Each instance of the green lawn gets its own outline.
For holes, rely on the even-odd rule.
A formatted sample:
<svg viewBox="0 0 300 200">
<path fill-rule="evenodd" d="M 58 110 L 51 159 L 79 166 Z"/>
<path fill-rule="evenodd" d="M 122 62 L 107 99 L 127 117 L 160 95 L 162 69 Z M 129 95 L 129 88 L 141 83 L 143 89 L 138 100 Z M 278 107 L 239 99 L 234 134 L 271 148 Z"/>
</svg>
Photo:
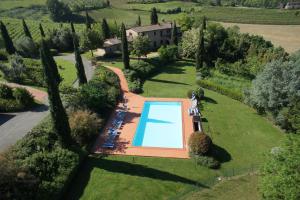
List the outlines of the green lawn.
<svg viewBox="0 0 300 200">
<path fill-rule="evenodd" d="M 264 118 L 256 114 L 254 110 L 247 106 L 239 102 L 227 97 L 211 91 L 205 90 L 206 98 L 202 112 L 204 119 L 204 126 L 205 130 L 212 138 L 218 152 L 218 158 L 222 163 L 221 169 L 213 171 L 202 167 L 196 166 L 193 160 L 183 159 L 154 158 L 136 157 L 134 161 L 131 156 L 110 156 L 103 159 L 91 157 L 87 161 L 72 185 L 69 198 L 92 199 L 142 199 L 173 199 L 181 197 L 192 191 L 197 191 L 200 189 L 195 188 L 195 182 L 207 186 L 211 185 L 216 180 L 216 176 L 229 176 L 235 174 L 241 174 L 260 165 L 264 159 L 263 153 L 270 151 L 273 146 L 278 146 L 284 137 L 283 133 Z M 170 66 L 163 66 L 162 72 L 145 83 L 146 92 L 142 95 L 148 96 L 171 97 L 186 97 L 186 90 L 196 88 L 195 79 L 195 69 L 191 63 L 182 61 Z"/>
<path fill-rule="evenodd" d="M 210 189 L 205 189 L 201 191 L 194 192 L 188 195 L 184 198 L 182 199 L 189 200 L 200 200 L 198 199 L 205 200 L 232 200 L 236 199 L 241 200 L 257 200 L 261 199 L 259 195 L 257 187 L 258 185 L 258 176 L 256 175 L 248 175 L 236 178 L 235 178 L 231 180 L 227 180 L 220 183 Z"/>
<path fill-rule="evenodd" d="M 75 64 L 74 63 L 70 61 L 66 61 L 61 59 L 56 59 L 56 62 L 58 67 L 59 73 L 63 79 L 62 84 L 65 85 L 71 86 L 73 84 L 77 77 L 76 72 Z"/>
</svg>

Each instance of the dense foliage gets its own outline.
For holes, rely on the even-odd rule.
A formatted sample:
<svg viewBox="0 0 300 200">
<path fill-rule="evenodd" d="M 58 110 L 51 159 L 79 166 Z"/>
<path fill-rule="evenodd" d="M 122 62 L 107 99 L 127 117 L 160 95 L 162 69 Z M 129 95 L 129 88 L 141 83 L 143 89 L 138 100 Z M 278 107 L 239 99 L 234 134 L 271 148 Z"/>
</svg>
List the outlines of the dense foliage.
<svg viewBox="0 0 300 200">
<path fill-rule="evenodd" d="M 265 41 L 262 37 L 245 34 L 240 33 L 238 27 L 225 28 L 218 24 L 210 23 L 204 33 L 205 56 L 204 61 L 209 68 L 216 68 L 223 73 L 231 75 L 238 75 L 250 78 L 254 78 L 263 68 L 266 63 L 277 58 L 285 58 L 287 53 L 281 48 L 274 48 L 271 42 Z M 182 38 L 181 51 L 183 57 L 195 58 L 197 50 L 197 46 L 199 39 L 199 30 L 194 28 L 184 33 Z"/>
<path fill-rule="evenodd" d="M 146 36 L 139 35 L 133 40 L 132 45 L 132 54 L 136 55 L 139 59 L 142 56 L 146 56 L 150 51 L 150 39 Z"/>
<path fill-rule="evenodd" d="M 90 142 L 99 132 L 101 125 L 102 127 L 101 121 L 97 116 L 96 114 L 86 110 L 78 110 L 71 112 L 69 115 L 69 120 L 71 131 L 72 136 L 73 138 L 76 142 L 78 144 L 82 147 L 87 146 Z"/>
<path fill-rule="evenodd" d="M 26 89 L 22 88 L 12 88 L 3 84 L 0 84 L 0 112 L 13 112 L 20 111 L 32 108 L 34 104 L 34 99 L 33 97 Z"/>
<path fill-rule="evenodd" d="M 158 49 L 159 57 L 163 63 L 171 63 L 175 61 L 178 54 L 178 49 L 176 45 L 170 45 L 166 46 L 162 46 Z"/>
<path fill-rule="evenodd" d="M 282 59 L 276 60 L 266 65 L 264 70 L 259 74 L 253 82 L 250 90 L 246 92 L 246 102 L 255 108 L 261 113 L 270 112 L 278 125 L 285 129 L 289 131 L 295 132 L 299 132 L 300 128 L 299 124 L 300 124 L 299 119 L 300 113 L 299 109 L 300 93 L 300 79 L 299 81 L 300 73 L 300 56 L 296 60 L 284 61 Z"/>
<path fill-rule="evenodd" d="M 284 199 L 289 200 L 296 200 L 300 198 L 300 185 L 298 184 L 300 180 L 300 170 L 299 166 L 300 160 L 300 140 L 299 136 L 295 136 L 291 137 L 288 137 L 283 147 L 273 148 L 271 152 L 267 156 L 266 161 L 261 170 L 260 188 L 259 188 L 263 199 L 270 200 Z"/>
<path fill-rule="evenodd" d="M 67 5 L 60 1 L 56 0 L 47 0 L 46 4 L 48 9 L 50 13 L 50 16 L 52 20 L 57 22 L 58 21 L 65 21 L 71 17 L 72 13 L 70 9 Z"/>
</svg>

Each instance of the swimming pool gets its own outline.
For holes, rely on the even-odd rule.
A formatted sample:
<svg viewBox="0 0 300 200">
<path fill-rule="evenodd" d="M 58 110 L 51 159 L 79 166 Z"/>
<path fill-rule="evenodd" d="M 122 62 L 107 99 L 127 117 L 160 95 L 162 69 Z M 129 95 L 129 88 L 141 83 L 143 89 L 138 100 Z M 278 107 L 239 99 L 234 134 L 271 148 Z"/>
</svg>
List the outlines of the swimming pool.
<svg viewBox="0 0 300 200">
<path fill-rule="evenodd" d="M 149 101 L 145 101 L 143 109 L 140 119 L 133 141 L 132 146 L 152 147 L 173 148 L 183 148 L 182 123 L 182 108 L 181 102 L 169 102 Z"/>
</svg>

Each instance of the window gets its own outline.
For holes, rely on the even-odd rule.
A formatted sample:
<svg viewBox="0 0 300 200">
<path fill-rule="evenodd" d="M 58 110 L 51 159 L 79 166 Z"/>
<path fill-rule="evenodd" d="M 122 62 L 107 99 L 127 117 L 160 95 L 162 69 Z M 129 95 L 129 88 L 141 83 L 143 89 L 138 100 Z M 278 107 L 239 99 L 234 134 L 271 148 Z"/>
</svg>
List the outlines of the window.
<svg viewBox="0 0 300 200">
<path fill-rule="evenodd" d="M 163 36 L 163 31 L 160 31 L 160 36 Z"/>
<path fill-rule="evenodd" d="M 156 31 L 154 31 L 154 37 L 156 35 Z"/>
<path fill-rule="evenodd" d="M 165 42 L 168 46 L 170 44 L 168 40 L 165 41 Z"/>
<path fill-rule="evenodd" d="M 160 44 L 163 45 L 163 40 L 162 41 L 161 39 Z"/>
<path fill-rule="evenodd" d="M 156 41 L 153 42 L 153 43 L 154 48 L 155 47 L 157 46 Z"/>
</svg>

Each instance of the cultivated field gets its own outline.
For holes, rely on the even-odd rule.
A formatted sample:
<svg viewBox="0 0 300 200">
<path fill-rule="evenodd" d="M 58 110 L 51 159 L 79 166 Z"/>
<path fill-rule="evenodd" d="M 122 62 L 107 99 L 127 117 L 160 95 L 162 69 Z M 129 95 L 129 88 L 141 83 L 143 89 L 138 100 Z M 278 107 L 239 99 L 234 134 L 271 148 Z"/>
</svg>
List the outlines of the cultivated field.
<svg viewBox="0 0 300 200">
<path fill-rule="evenodd" d="M 221 23 L 226 27 L 232 26 L 236 25 L 240 27 L 240 31 L 244 33 L 248 33 L 262 36 L 266 39 L 271 41 L 275 46 L 282 46 L 287 52 L 291 53 L 296 51 L 300 49 L 300 35 L 299 37 L 300 30 L 300 26 L 298 25 L 269 25 L 247 24 L 225 23 Z"/>
</svg>

